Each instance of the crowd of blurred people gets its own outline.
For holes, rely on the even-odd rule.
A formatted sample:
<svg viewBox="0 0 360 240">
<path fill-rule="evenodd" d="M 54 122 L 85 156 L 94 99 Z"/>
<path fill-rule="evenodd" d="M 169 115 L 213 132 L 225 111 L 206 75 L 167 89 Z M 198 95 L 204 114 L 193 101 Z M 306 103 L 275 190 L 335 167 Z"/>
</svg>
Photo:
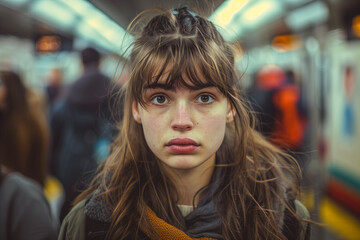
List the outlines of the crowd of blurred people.
<svg viewBox="0 0 360 240">
<path fill-rule="evenodd" d="M 44 95 L 36 93 L 25 85 L 21 75 L 13 71 L 0 71 L 0 191 L 1 195 L 0 204 L 0 239 L 56 239 L 61 220 L 71 208 L 71 203 L 79 192 L 88 185 L 99 163 L 107 156 L 111 139 L 116 130 L 111 122 L 109 93 L 112 87 L 111 80 L 99 70 L 101 55 L 95 48 L 86 48 L 80 52 L 83 69 L 81 76 L 68 86 L 62 86 L 62 70 L 57 68 L 50 71 L 47 87 L 44 90 Z M 43 192 L 52 192 L 55 185 L 50 183 L 53 179 L 60 181 L 62 201 L 58 209 L 53 210 L 50 199 Z"/>
</svg>

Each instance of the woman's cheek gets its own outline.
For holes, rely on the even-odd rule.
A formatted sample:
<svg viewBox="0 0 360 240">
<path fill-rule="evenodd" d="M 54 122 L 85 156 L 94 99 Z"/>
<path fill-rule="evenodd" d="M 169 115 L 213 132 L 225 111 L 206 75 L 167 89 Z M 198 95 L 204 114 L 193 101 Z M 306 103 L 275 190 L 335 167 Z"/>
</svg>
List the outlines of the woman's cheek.
<svg viewBox="0 0 360 240">
<path fill-rule="evenodd" d="M 208 130 L 209 131 L 207 131 L 209 135 L 220 134 L 221 134 L 221 136 L 223 131 L 225 134 L 226 122 L 226 115 L 224 118 L 224 115 L 214 115 L 210 118 L 204 118 L 204 123 L 203 127 Z"/>
<path fill-rule="evenodd" d="M 155 117 L 145 118 L 145 123 L 143 120 L 143 126 L 145 135 L 152 138 L 153 139 L 157 138 L 159 133 L 161 133 L 161 126 L 163 125 L 161 121 L 162 120 Z"/>
</svg>

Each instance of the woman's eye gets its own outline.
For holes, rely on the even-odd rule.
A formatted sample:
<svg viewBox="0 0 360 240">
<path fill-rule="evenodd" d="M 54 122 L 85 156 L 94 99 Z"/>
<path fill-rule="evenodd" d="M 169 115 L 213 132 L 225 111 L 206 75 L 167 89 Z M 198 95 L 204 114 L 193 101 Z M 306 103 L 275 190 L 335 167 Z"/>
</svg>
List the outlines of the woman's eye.
<svg viewBox="0 0 360 240">
<path fill-rule="evenodd" d="M 165 104 L 169 102 L 169 101 L 166 96 L 163 95 L 160 95 L 153 97 L 152 100 L 153 103 L 159 105 Z"/>
<path fill-rule="evenodd" d="M 211 95 L 203 94 L 205 95 L 200 95 L 197 100 L 198 102 L 203 103 L 210 103 L 214 101 L 214 99 Z"/>
</svg>

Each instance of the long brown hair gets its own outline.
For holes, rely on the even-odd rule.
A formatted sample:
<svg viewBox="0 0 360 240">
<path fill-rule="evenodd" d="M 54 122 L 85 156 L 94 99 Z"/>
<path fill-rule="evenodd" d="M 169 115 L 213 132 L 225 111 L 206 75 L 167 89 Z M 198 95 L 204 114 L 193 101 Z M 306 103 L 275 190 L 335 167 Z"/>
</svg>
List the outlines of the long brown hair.
<svg viewBox="0 0 360 240">
<path fill-rule="evenodd" d="M 46 122 L 45 113 L 34 110 L 34 106 L 29 103 L 29 93 L 22 81 L 19 75 L 11 71 L 0 71 L 0 77 L 6 90 L 5 107 L 0 112 L 0 163 L 13 170 L 19 172 L 43 185 L 45 180 L 47 168 L 47 154 L 49 135 L 49 131 Z"/>
<path fill-rule="evenodd" d="M 146 205 L 150 207 L 160 218 L 180 229 L 184 228 L 181 223 L 181 216 L 176 209 L 177 193 L 173 183 L 161 168 L 159 161 L 147 146 L 141 125 L 133 119 L 131 105 L 134 100 L 146 108 L 143 96 L 144 87 L 165 78 L 165 84 L 170 88 L 175 84 L 181 84 L 189 88 L 196 87 L 203 87 L 204 83 L 198 78 L 199 70 L 210 85 L 217 87 L 230 102 L 235 112 L 233 122 L 228 124 L 223 142 L 216 154 L 216 168 L 221 168 L 223 172 L 220 179 L 221 185 L 214 190 L 214 198 L 222 223 L 222 234 L 224 239 L 285 239 L 277 219 L 281 218 L 281 209 L 288 208 L 286 201 L 285 185 L 296 191 L 296 184 L 298 180 L 298 167 L 293 160 L 268 142 L 254 130 L 245 101 L 241 96 L 238 85 L 239 79 L 234 68 L 234 56 L 231 48 L 223 39 L 212 23 L 185 8 L 172 10 L 156 10 L 157 14 L 145 26 L 135 40 L 132 46 L 129 64 L 131 71 L 128 82 L 124 85 L 125 99 L 123 120 L 120 125 L 120 132 L 112 147 L 112 152 L 108 159 L 101 165 L 100 172 L 90 188 L 79 196 L 78 201 L 84 198 L 98 187 L 103 188 L 106 201 L 113 210 L 108 237 L 112 239 L 135 239 L 141 226 L 151 230 L 149 221 L 146 216 Z M 192 84 L 190 84 L 183 79 L 184 72 Z M 142 19 L 146 14 L 141 14 L 136 20 Z"/>
</svg>

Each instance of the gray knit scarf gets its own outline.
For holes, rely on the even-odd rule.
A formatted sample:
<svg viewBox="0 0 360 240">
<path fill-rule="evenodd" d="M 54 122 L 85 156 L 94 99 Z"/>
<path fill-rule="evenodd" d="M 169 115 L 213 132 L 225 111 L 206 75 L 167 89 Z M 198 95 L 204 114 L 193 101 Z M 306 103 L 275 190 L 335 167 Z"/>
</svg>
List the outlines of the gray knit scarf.
<svg viewBox="0 0 360 240">
<path fill-rule="evenodd" d="M 195 238 L 206 237 L 218 239 L 222 239 L 221 230 L 221 220 L 218 214 L 215 202 L 213 200 L 213 190 L 218 187 L 220 176 L 223 172 L 220 167 L 214 173 L 210 186 L 210 189 L 194 210 L 189 214 L 183 218 L 183 223 L 185 227 L 185 233 L 191 237 Z M 85 205 L 85 213 L 90 219 L 102 222 L 109 223 L 111 220 L 112 209 L 107 205 L 104 196 L 98 197 L 98 195 L 103 192 L 103 188 L 99 188 L 94 191 L 90 198 Z M 279 229 L 282 230 L 284 214 L 284 206 L 279 202 L 275 202 L 275 210 L 279 213 L 278 220 Z M 283 190 L 283 194 L 285 195 L 285 182 L 281 186 Z"/>
</svg>

